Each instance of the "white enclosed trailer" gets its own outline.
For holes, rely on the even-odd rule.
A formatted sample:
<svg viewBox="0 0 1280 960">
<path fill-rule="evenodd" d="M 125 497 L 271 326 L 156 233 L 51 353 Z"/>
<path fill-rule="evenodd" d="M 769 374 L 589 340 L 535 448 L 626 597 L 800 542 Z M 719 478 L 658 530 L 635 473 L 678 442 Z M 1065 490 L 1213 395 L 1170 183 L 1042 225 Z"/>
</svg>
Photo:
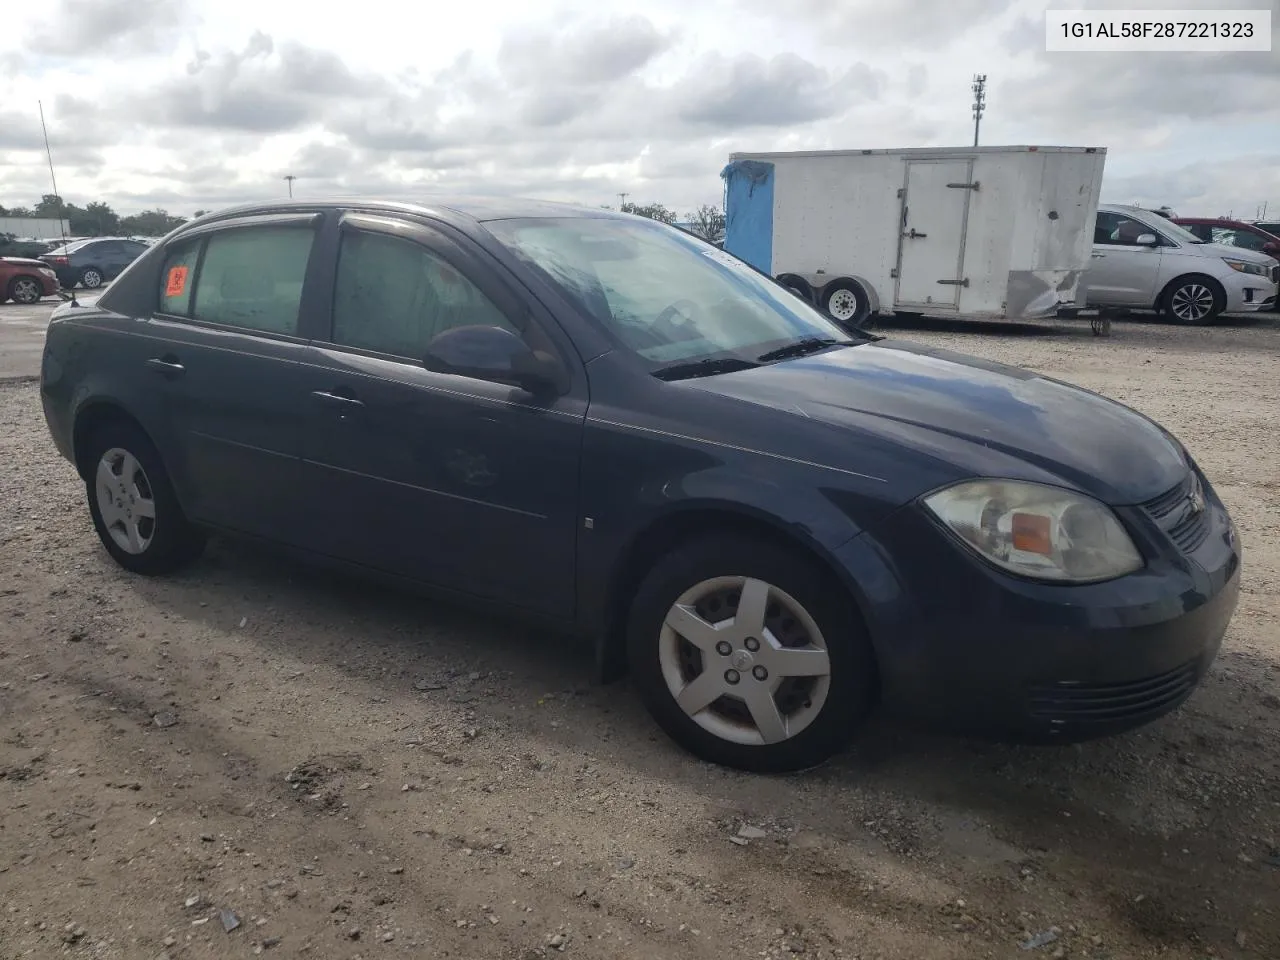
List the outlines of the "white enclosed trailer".
<svg viewBox="0 0 1280 960">
<path fill-rule="evenodd" d="M 1053 316 L 1074 306 L 1082 275 L 1088 266 L 1106 148 L 1035 146 L 988 147 L 733 154 L 722 175 L 726 182 L 726 249 L 776 278 L 841 321 L 860 323 L 876 313 L 903 312 L 992 319 L 1026 319 Z"/>
</svg>

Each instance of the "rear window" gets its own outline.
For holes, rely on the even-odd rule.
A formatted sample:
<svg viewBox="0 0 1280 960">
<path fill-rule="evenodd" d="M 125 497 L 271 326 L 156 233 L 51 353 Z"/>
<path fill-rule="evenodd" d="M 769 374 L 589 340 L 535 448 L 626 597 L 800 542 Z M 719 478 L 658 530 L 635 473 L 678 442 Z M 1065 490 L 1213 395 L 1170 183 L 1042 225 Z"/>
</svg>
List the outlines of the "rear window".
<svg viewBox="0 0 1280 960">
<path fill-rule="evenodd" d="M 190 313 L 199 320 L 278 334 L 297 335 L 298 315 L 308 261 L 314 236 L 313 227 L 305 226 L 235 228 L 209 236 L 194 290 L 194 303 L 189 304 Z M 165 293 L 170 289 L 166 272 Z"/>
</svg>

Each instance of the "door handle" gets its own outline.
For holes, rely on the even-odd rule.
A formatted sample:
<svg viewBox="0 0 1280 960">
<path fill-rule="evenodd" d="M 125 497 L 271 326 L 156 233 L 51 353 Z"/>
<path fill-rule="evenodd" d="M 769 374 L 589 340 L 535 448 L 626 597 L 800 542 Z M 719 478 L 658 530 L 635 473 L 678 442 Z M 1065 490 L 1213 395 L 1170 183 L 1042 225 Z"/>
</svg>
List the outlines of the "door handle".
<svg viewBox="0 0 1280 960">
<path fill-rule="evenodd" d="M 910 239 L 924 238 L 928 237 L 926 233 L 916 231 L 914 227 L 904 235 Z"/>
<path fill-rule="evenodd" d="M 364 406 L 363 402 L 352 396 L 343 395 L 335 392 L 319 391 L 314 391 L 310 394 L 315 400 L 327 406 L 338 408 L 344 410 L 355 410 Z"/>
<path fill-rule="evenodd" d="M 168 356 L 157 358 L 149 358 L 145 364 L 154 372 L 171 379 L 181 376 L 185 373 L 185 366 L 173 358 Z"/>
<path fill-rule="evenodd" d="M 1105 258 L 1106 254 L 1096 253 L 1091 254 L 1091 259 L 1101 259 Z"/>
</svg>

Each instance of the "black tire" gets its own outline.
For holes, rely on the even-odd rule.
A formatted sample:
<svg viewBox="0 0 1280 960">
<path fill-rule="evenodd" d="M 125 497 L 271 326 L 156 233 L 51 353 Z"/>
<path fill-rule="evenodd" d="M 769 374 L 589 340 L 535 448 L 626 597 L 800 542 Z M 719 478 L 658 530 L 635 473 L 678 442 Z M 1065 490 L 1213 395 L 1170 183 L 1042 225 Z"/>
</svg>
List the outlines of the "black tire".
<svg viewBox="0 0 1280 960">
<path fill-rule="evenodd" d="M 844 279 L 831 282 L 822 290 L 820 306 L 827 316 L 846 329 L 859 330 L 869 320 L 871 311 L 869 296 L 859 283 Z M 850 297 L 856 306 L 851 314 L 844 306 L 849 303 Z"/>
<path fill-rule="evenodd" d="M 706 761 L 753 772 L 781 774 L 818 766 L 843 749 L 874 705 L 877 688 L 874 653 L 854 601 L 832 575 L 802 553 L 747 536 L 728 534 L 708 536 L 679 546 L 657 562 L 636 591 L 627 623 L 627 649 L 630 671 L 651 714 L 667 734 L 682 747 Z M 707 580 L 722 577 L 745 577 L 763 580 L 795 600 L 816 624 L 825 640 L 830 666 L 830 687 L 813 721 L 793 736 L 776 743 L 745 744 L 714 735 L 680 707 L 663 673 L 660 650 L 664 623 L 671 608 L 683 593 Z"/>
<path fill-rule="evenodd" d="M 17 303 L 29 305 L 39 302 L 43 295 L 43 284 L 38 278 L 25 275 L 20 275 L 13 278 L 8 285 L 7 297 Z"/>
<path fill-rule="evenodd" d="M 813 291 L 810 285 L 803 279 L 789 274 L 783 274 L 776 279 L 784 287 L 809 304 L 813 305 Z"/>
<path fill-rule="evenodd" d="M 93 524 L 106 550 L 119 565 L 132 572 L 145 575 L 158 575 L 174 571 L 198 557 L 205 545 L 205 534 L 187 520 L 174 493 L 161 457 L 147 435 L 137 425 L 118 419 L 99 426 L 88 440 L 85 449 L 86 493 Z M 154 515 L 149 542 L 141 552 L 131 553 L 116 542 L 104 520 L 97 491 L 98 469 L 105 455 L 111 450 L 122 450 L 133 456 L 140 467 L 154 504 Z"/>
<path fill-rule="evenodd" d="M 1161 314 L 1167 321 L 1182 325 L 1208 325 L 1214 323 L 1226 306 L 1226 297 L 1221 285 L 1211 277 L 1195 274 L 1177 278 L 1166 287 L 1160 298 L 1159 305 Z M 1208 304 L 1211 297 L 1211 304 L 1203 314 L 1192 308 L 1194 304 Z"/>
<path fill-rule="evenodd" d="M 105 276 L 102 270 L 95 267 L 88 267 L 81 271 L 79 278 L 79 282 L 87 289 L 96 289 L 102 286 L 105 280 Z"/>
</svg>

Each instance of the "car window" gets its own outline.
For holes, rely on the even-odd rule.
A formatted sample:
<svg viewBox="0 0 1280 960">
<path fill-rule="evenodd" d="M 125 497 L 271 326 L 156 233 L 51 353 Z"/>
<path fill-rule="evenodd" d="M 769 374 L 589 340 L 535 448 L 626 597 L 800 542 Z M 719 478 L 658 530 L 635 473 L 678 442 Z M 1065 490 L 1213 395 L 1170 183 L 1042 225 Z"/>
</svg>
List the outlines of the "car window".
<svg viewBox="0 0 1280 960">
<path fill-rule="evenodd" d="M 428 344 L 436 334 L 453 327 L 476 325 L 497 326 L 520 333 L 501 310 L 442 257 L 409 240 L 370 232 L 346 231 L 340 247 L 333 308 L 333 343 L 419 360 L 426 356 Z"/>
<path fill-rule="evenodd" d="M 1138 246 L 1137 238 L 1143 234 L 1155 234 L 1154 229 L 1142 222 L 1123 215 L 1106 211 L 1098 211 L 1095 227 L 1094 243 L 1111 245 Z"/>
<path fill-rule="evenodd" d="M 194 290 L 191 311 L 196 319 L 259 331 L 295 335 L 298 329 L 298 314 L 308 261 L 315 232 L 310 226 L 232 228 L 209 236 Z M 170 275 L 165 273 L 166 290 Z"/>
<path fill-rule="evenodd" d="M 1206 224 L 1193 223 L 1195 224 L 1180 224 L 1185 229 L 1204 242 L 1210 242 L 1212 235 L 1211 227 Z"/>
<path fill-rule="evenodd" d="M 190 301 L 195 279 L 194 274 L 201 243 L 199 239 L 173 245 L 167 250 L 161 273 L 159 297 L 159 312 L 186 317 L 189 313 Z"/>
<path fill-rule="evenodd" d="M 1253 233 L 1233 228 L 1213 227 L 1212 232 L 1212 243 L 1239 247 L 1250 250 L 1260 251 L 1266 242 L 1264 239 Z"/>
</svg>

